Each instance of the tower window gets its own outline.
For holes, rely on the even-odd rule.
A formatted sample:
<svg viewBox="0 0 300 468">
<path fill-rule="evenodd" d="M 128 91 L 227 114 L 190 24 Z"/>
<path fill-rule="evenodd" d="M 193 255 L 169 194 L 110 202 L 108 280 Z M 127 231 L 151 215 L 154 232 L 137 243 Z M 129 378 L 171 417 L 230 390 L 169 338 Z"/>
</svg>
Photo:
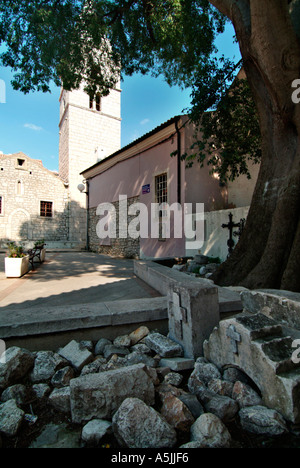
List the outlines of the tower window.
<svg viewBox="0 0 300 468">
<path fill-rule="evenodd" d="M 4 214 L 3 213 L 3 198 L 4 197 L 0 196 L 0 215 Z"/>
<path fill-rule="evenodd" d="M 40 204 L 40 215 L 41 217 L 52 218 L 53 216 L 53 202 L 41 201 Z"/>
<path fill-rule="evenodd" d="M 17 183 L 17 195 L 23 195 L 23 186 L 22 181 L 19 180 Z"/>
</svg>

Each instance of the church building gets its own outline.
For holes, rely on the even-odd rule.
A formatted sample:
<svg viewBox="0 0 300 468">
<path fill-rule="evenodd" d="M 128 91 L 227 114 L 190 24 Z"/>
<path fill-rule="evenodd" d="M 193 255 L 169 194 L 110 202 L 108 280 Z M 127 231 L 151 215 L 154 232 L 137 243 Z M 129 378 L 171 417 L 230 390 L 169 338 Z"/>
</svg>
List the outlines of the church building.
<svg viewBox="0 0 300 468">
<path fill-rule="evenodd" d="M 129 236 L 127 228 L 135 218 L 132 209 L 142 205 L 147 210 L 147 216 L 144 221 L 151 231 L 151 208 L 153 204 L 159 206 L 163 204 L 193 207 L 188 214 L 191 226 L 196 224 L 196 204 L 203 204 L 205 213 L 203 224 L 204 242 L 201 252 L 210 255 L 226 257 L 227 232 L 222 232 L 221 225 L 227 222 L 229 212 L 233 210 L 235 221 L 246 217 L 251 201 L 258 170 L 257 165 L 252 168 L 252 180 L 242 177 L 225 186 L 219 183 L 218 178 L 210 174 L 208 167 L 201 168 L 196 162 L 192 168 L 187 169 L 181 155 L 189 152 L 193 141 L 195 129 L 186 115 L 176 116 L 121 149 L 121 91 L 120 84 L 103 98 L 99 94 L 92 101 L 82 88 L 69 92 L 62 89 L 60 94 L 59 133 L 59 173 L 47 170 L 40 161 L 34 160 L 22 153 L 4 155 L 0 153 L 0 247 L 5 248 L 8 241 L 20 241 L 29 247 L 37 240 L 44 239 L 48 248 L 70 248 L 85 249 L 117 256 L 148 258 L 193 255 L 200 250 L 185 235 L 183 217 L 180 236 L 175 231 L 174 216 L 171 212 L 169 236 L 165 235 L 165 214 L 163 208 L 153 216 L 158 229 L 155 236 L 149 231 L 147 235 Z M 98 209 L 109 203 L 116 213 L 118 229 L 115 236 L 99 236 L 99 224 L 104 215 Z M 125 234 L 119 231 L 120 222 L 126 229 Z M 224 246 L 220 252 L 220 245 Z"/>
<path fill-rule="evenodd" d="M 121 140 L 121 91 L 119 87 L 112 90 L 108 96 L 102 98 L 98 96 L 92 101 L 82 88 L 69 92 L 62 89 L 60 97 L 59 132 L 59 173 L 50 171 L 45 168 L 40 160 L 35 160 L 22 153 L 12 154 L 6 154 L 0 153 L 0 247 L 5 248 L 8 241 L 22 242 L 26 247 L 32 245 L 36 240 L 45 239 L 48 248 L 74 248 L 83 249 L 87 248 L 87 213 L 86 206 L 87 199 L 86 190 L 78 191 L 78 185 L 82 184 L 83 179 L 80 172 L 120 148 Z"/>
</svg>

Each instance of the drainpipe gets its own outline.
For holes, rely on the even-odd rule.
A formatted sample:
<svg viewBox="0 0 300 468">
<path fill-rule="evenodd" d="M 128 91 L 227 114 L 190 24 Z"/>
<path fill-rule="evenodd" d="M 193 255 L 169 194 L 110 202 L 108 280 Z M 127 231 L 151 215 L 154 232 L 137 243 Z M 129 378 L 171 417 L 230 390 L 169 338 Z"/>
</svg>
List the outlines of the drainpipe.
<svg viewBox="0 0 300 468">
<path fill-rule="evenodd" d="M 87 217 L 86 230 L 87 228 L 86 235 L 86 250 L 89 251 L 89 182 L 90 181 L 86 180 L 86 185 L 87 207 Z"/>
<path fill-rule="evenodd" d="M 177 134 L 177 198 L 179 205 L 181 202 L 181 135 L 180 131 L 178 127 L 178 121 L 176 121 L 175 124 L 175 126 Z"/>
</svg>

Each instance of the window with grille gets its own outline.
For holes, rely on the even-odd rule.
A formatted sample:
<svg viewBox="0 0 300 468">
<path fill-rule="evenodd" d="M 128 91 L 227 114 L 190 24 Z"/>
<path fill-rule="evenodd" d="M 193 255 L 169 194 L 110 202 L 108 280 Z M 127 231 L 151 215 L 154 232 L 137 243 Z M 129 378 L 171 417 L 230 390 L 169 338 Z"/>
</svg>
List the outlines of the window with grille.
<svg viewBox="0 0 300 468">
<path fill-rule="evenodd" d="M 158 205 L 159 230 L 159 240 L 163 242 L 166 238 L 165 233 L 165 227 L 163 219 L 165 219 L 167 215 L 167 208 L 166 206 L 168 202 L 168 194 L 167 177 L 167 173 L 163 173 L 155 177 L 155 200 Z"/>
<path fill-rule="evenodd" d="M 167 185 L 167 174 L 165 173 L 159 175 L 155 177 L 155 193 L 156 201 L 159 205 L 166 204 L 168 200 Z"/>
<path fill-rule="evenodd" d="M 53 202 L 40 201 L 40 216 L 48 218 L 51 218 L 53 215 Z"/>
</svg>

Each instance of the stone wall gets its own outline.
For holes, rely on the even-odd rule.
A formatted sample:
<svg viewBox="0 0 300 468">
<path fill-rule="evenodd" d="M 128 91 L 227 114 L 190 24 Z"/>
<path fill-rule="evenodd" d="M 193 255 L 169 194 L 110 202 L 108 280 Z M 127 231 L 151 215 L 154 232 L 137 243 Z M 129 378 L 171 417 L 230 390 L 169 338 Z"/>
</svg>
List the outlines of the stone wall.
<svg viewBox="0 0 300 468">
<path fill-rule="evenodd" d="M 60 178 L 54 173 L 44 168 L 41 161 L 31 159 L 22 153 L 8 155 L 2 155 L 0 159 L 0 195 L 2 198 L 2 212 L 0 215 L 0 236 L 1 248 L 6 247 L 7 240 L 20 241 L 34 241 L 43 238 L 49 241 L 63 241 L 68 240 L 68 213 L 69 207 L 68 190 Z M 40 216 L 40 201 L 53 202 L 53 216 L 48 218 Z"/>
<path fill-rule="evenodd" d="M 97 252 L 102 254 L 106 254 L 118 257 L 135 258 L 139 258 L 140 250 L 140 239 L 133 239 L 128 236 L 128 237 L 124 239 L 119 237 L 119 225 L 120 221 L 119 202 L 115 202 L 111 204 L 114 206 L 116 214 L 116 239 L 100 239 L 97 234 L 96 228 L 100 218 L 96 213 L 97 208 L 89 208 L 89 246 L 91 251 Z M 130 205 L 139 202 L 139 197 L 127 198 L 127 213 Z M 127 222 L 127 226 L 136 217 L 134 216 L 127 215 L 127 220 L 121 219 L 121 222 Z"/>
</svg>

